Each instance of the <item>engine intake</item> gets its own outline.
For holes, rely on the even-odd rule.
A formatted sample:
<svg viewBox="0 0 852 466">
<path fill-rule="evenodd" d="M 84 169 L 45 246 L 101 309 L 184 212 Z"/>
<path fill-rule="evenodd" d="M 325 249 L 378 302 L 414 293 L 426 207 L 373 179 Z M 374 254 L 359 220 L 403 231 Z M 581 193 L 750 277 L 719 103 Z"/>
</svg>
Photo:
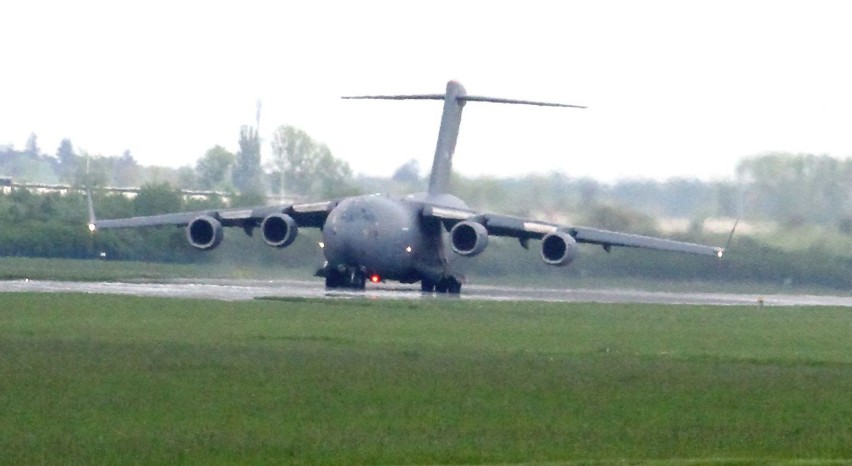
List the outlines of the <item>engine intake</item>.
<svg viewBox="0 0 852 466">
<path fill-rule="evenodd" d="M 205 215 L 196 218 L 189 223 L 186 228 L 186 235 L 190 245 L 198 249 L 205 250 L 210 250 L 218 246 L 221 242 L 223 238 L 223 229 L 221 223 L 213 217 Z"/>
<path fill-rule="evenodd" d="M 541 257 L 546 264 L 556 266 L 565 266 L 569 264 L 578 256 L 579 252 L 577 244 L 574 238 L 567 233 L 560 231 L 556 231 L 543 236 L 541 247 Z"/>
<path fill-rule="evenodd" d="M 488 243 L 488 234 L 486 229 L 482 224 L 469 221 L 463 221 L 456 224 L 450 231 L 451 243 L 451 247 L 455 253 L 465 256 L 474 256 L 484 251 Z"/>
<path fill-rule="evenodd" d="M 273 247 L 282 248 L 286 247 L 293 243 L 298 233 L 298 226 L 295 220 L 287 214 L 273 214 L 264 218 L 261 224 L 261 230 L 264 242 L 268 245 Z"/>
</svg>

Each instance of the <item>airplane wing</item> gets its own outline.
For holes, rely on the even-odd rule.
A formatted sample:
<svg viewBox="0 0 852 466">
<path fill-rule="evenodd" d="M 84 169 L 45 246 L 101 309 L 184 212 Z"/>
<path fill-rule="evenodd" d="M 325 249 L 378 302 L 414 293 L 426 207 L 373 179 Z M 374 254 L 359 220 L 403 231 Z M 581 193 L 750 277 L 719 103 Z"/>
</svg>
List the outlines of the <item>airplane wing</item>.
<svg viewBox="0 0 852 466">
<path fill-rule="evenodd" d="M 289 204 L 243 208 L 223 209 L 189 212 L 171 213 L 158 215 L 102 220 L 95 219 L 93 210 L 90 203 L 90 229 L 101 229 L 132 228 L 158 226 L 185 226 L 200 217 L 208 217 L 216 220 L 226 227 L 242 227 L 248 231 L 252 228 L 260 226 L 263 219 L 270 215 L 277 214 L 286 214 L 293 218 L 299 227 L 322 227 L 329 212 L 337 205 L 337 201 L 325 201 L 313 203 Z"/>
<path fill-rule="evenodd" d="M 489 235 L 518 238 L 525 247 L 528 239 L 541 239 L 550 233 L 563 232 L 571 236 L 576 242 L 600 245 L 608 251 L 612 246 L 642 248 L 678 252 L 700 255 L 722 257 L 724 250 L 723 248 L 653 237 L 580 226 L 572 226 L 496 214 L 482 213 L 467 209 L 451 208 L 437 205 L 425 204 L 422 211 L 424 216 L 438 218 L 449 228 L 462 221 L 474 222 L 483 225 Z"/>
</svg>

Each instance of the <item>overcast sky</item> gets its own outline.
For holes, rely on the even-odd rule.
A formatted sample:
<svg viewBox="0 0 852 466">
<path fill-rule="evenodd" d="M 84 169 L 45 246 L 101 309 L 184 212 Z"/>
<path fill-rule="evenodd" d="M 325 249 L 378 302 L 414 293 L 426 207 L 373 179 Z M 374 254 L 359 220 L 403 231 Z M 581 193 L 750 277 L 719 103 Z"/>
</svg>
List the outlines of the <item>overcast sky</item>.
<svg viewBox="0 0 852 466">
<path fill-rule="evenodd" d="M 460 80 L 470 94 L 588 105 L 586 110 L 512 106 L 472 102 L 466 106 L 454 164 L 462 174 L 503 176 L 557 170 L 571 176 L 603 179 L 691 177 L 706 179 L 732 178 L 739 158 L 768 151 L 826 153 L 838 157 L 852 156 L 852 4 L 841 1 L 593 1 L 513 2 L 407 1 L 311 2 L 43 1 L 8 1 L 0 5 L 2 65 L 0 77 L 0 143 L 23 147 L 30 133 L 36 133 L 43 152 L 54 153 L 63 136 L 90 154 L 117 155 L 128 149 L 141 164 L 191 165 L 216 143 L 235 151 L 240 125 L 254 124 L 256 101 L 262 100 L 261 131 L 266 156 L 273 128 L 286 124 L 302 128 L 361 173 L 387 176 L 407 160 L 416 159 L 424 170 L 430 168 L 440 117 L 439 101 L 345 101 L 342 95 L 442 92 L 448 79 Z"/>
</svg>

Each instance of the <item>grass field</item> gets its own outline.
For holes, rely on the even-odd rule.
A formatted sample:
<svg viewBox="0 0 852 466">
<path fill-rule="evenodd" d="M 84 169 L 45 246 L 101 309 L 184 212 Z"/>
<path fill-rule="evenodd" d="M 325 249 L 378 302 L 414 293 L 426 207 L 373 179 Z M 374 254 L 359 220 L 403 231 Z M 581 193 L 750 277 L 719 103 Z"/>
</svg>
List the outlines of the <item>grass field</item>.
<svg viewBox="0 0 852 466">
<path fill-rule="evenodd" d="M 284 267 L 242 266 L 230 265 L 226 267 L 211 266 L 207 264 L 176 264 L 134 261 L 123 261 L 80 259 L 9 257 L 0 257 L 0 279 L 5 280 L 27 279 L 34 280 L 99 281 L 159 281 L 180 278 L 268 278 L 296 277 L 307 278 L 312 277 L 312 270 L 291 270 Z"/>
<path fill-rule="evenodd" d="M 240 303 L 92 295 L 6 293 L 0 297 L 0 464 L 459 464 L 500 463 L 643 464 L 849 464 L 852 459 L 852 315 L 848 308 L 776 308 L 475 302 L 452 300 L 261 300 Z"/>
</svg>

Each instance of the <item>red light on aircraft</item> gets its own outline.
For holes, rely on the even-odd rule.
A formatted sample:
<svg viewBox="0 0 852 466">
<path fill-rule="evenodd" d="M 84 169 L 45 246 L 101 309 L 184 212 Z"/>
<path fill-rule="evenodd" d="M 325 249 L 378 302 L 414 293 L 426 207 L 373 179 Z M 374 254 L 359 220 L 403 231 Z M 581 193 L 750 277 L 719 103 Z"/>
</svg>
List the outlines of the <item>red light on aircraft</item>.
<svg viewBox="0 0 852 466">
<path fill-rule="evenodd" d="M 373 283 L 378 283 L 381 281 L 381 277 L 379 275 L 375 274 L 374 274 L 370 276 L 370 281 Z"/>
</svg>

